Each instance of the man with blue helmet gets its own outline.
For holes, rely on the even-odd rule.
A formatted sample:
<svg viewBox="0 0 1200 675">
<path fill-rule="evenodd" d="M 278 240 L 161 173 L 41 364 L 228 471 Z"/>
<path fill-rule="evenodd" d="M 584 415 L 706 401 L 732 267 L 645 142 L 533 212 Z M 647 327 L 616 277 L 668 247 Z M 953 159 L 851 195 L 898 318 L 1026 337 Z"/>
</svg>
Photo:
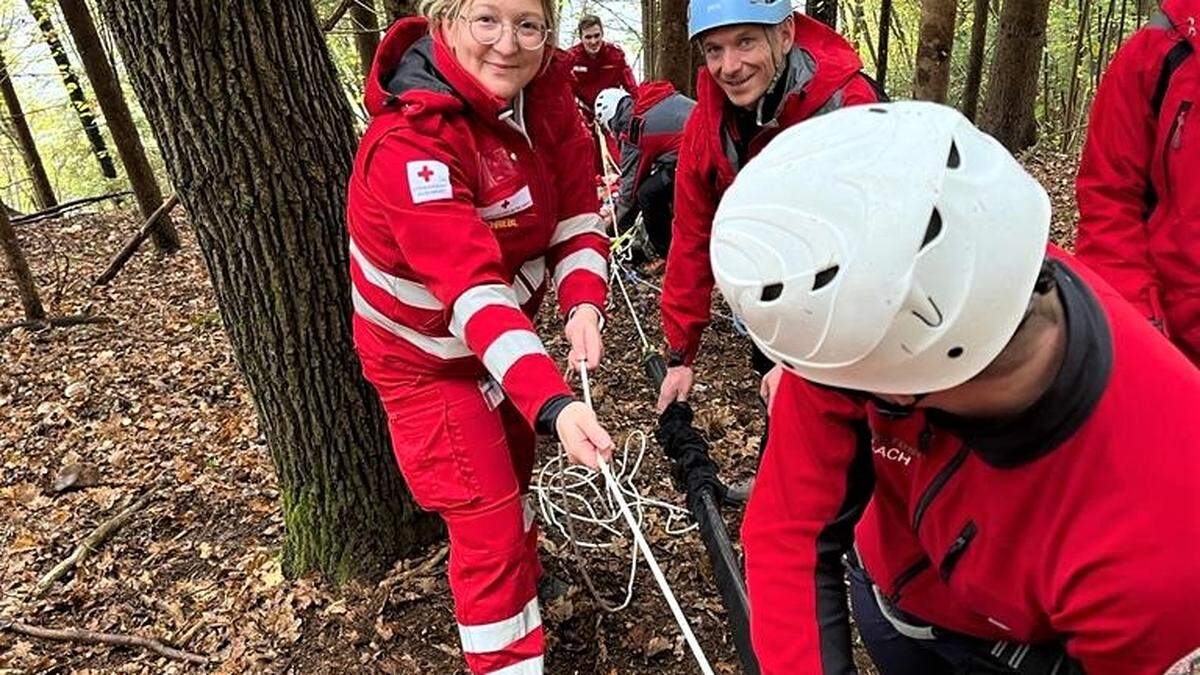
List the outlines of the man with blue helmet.
<svg viewBox="0 0 1200 675">
<path fill-rule="evenodd" d="M 692 0 L 689 9 L 689 38 L 698 45 L 706 61 L 697 79 L 697 105 L 685 128 L 677 171 L 672 239 L 664 281 L 661 310 L 669 367 L 658 401 L 660 411 L 673 401 L 685 400 L 693 382 L 692 364 L 698 353 L 701 335 L 710 318 L 710 300 L 714 282 L 709 259 L 709 241 L 714 213 L 722 195 L 742 166 L 783 129 L 819 114 L 850 105 L 876 102 L 882 95 L 873 81 L 861 72 L 862 62 L 849 43 L 828 27 L 791 9 L 790 0 Z M 758 353 L 753 360 L 756 371 L 765 375 L 772 365 Z M 776 370 L 763 381 L 763 397 L 768 398 L 778 374 Z"/>
</svg>

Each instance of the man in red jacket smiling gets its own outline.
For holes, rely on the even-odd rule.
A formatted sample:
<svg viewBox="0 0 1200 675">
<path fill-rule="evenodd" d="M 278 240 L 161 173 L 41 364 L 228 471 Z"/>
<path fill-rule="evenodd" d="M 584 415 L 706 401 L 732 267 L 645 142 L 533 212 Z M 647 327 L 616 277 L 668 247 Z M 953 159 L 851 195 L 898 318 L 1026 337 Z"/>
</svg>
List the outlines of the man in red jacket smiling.
<svg viewBox="0 0 1200 675">
<path fill-rule="evenodd" d="M 1200 123 L 1192 109 L 1200 95 L 1200 40 L 1196 33 L 1200 17 L 1200 0 L 1164 0 L 1160 11 L 1121 47 L 1105 74 L 1094 103 L 1076 185 L 1080 214 L 1076 252 L 1185 352 L 1194 364 L 1200 365 L 1200 189 L 1196 188 L 1200 169 Z"/>
<path fill-rule="evenodd" d="M 684 130 L 676 176 L 674 220 L 661 302 L 662 325 L 667 345 L 668 372 L 660 391 L 658 409 L 675 400 L 685 400 L 693 382 L 692 364 L 699 350 L 701 335 L 709 320 L 713 280 L 709 262 L 709 239 L 713 214 L 724 192 L 742 166 L 783 129 L 834 109 L 879 100 L 875 85 L 859 71 L 863 65 L 854 50 L 842 37 L 815 20 L 793 12 L 788 0 L 693 0 L 689 8 L 689 38 L 698 44 L 706 60 L 697 80 L 697 105 Z M 768 361 L 756 354 L 752 364 L 761 376 L 771 367 Z M 764 393 L 777 377 L 764 379 Z"/>
<path fill-rule="evenodd" d="M 714 217 L 712 259 L 718 286 L 761 350 L 786 369 L 774 402 L 770 438 L 742 526 L 754 648 L 764 673 L 852 673 L 842 557 L 848 558 L 855 622 L 872 658 L 886 675 L 972 673 L 1157 675 L 1166 671 L 1192 673 L 1200 662 L 1200 582 L 1195 569 L 1200 556 L 1200 374 L 1120 296 L 1070 256 L 1047 244 L 1051 208 L 1045 192 L 1000 145 L 952 109 L 926 102 L 860 106 L 832 113 L 784 132 L 738 175 Z"/>
</svg>

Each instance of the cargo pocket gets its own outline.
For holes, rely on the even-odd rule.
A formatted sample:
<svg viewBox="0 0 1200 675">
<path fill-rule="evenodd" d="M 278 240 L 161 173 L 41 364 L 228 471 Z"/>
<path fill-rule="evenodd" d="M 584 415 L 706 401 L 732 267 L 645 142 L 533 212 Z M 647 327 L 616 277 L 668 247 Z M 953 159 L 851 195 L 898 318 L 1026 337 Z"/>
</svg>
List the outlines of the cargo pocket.
<svg viewBox="0 0 1200 675">
<path fill-rule="evenodd" d="M 479 492 L 470 471 L 465 471 L 449 429 L 446 398 L 440 387 L 434 384 L 399 402 L 389 411 L 388 420 L 394 455 L 414 500 L 421 508 L 432 511 L 442 511 L 470 503 Z"/>
</svg>

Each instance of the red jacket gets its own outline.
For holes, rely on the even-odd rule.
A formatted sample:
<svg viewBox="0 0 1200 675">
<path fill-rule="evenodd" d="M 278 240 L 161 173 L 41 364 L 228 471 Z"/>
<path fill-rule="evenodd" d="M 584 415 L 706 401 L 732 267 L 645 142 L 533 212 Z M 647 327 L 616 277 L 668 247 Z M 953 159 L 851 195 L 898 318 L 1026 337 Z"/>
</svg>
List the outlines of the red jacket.
<svg viewBox="0 0 1200 675">
<path fill-rule="evenodd" d="M 1163 0 L 1162 11 L 1120 48 L 1105 74 L 1095 98 L 1077 181 L 1077 194 L 1080 212 L 1076 253 L 1122 293 L 1145 316 L 1156 322 L 1196 365 L 1200 365 L 1200 169 L 1200 110 L 1193 110 L 1200 96 L 1200 45 L 1195 29 L 1200 22 L 1200 0 Z M 1193 53 L 1184 59 L 1170 80 L 1156 119 L 1151 104 L 1168 53 L 1183 40 L 1190 42 Z"/>
<path fill-rule="evenodd" d="M 701 334 L 709 322 L 711 297 L 714 282 L 708 253 L 712 222 L 718 202 L 738 171 L 737 160 L 725 151 L 736 137 L 730 103 L 706 69 L 700 68 L 697 81 L 697 105 L 684 130 L 676 176 L 674 217 L 661 303 L 663 330 L 672 359 L 690 365 L 698 352 Z M 874 85 L 859 72 L 863 64 L 851 46 L 841 36 L 819 22 L 800 14 L 795 14 L 795 47 L 789 55 L 784 85 L 788 87 L 774 121 L 768 123 L 754 136 L 746 140 L 751 158 L 779 132 L 812 116 L 848 105 L 876 102 L 878 98 Z"/>
<path fill-rule="evenodd" d="M 531 424 L 547 399 L 570 392 L 531 325 L 550 275 L 563 313 L 584 302 L 603 308 L 607 290 L 607 243 L 597 211 L 598 203 L 590 168 L 576 161 L 592 147 L 562 72 L 551 66 L 529 84 L 510 110 L 458 65 L 439 34 L 431 38 L 424 19 L 397 21 L 382 42 L 366 86 L 366 105 L 373 118 L 359 147 L 349 188 L 348 205 L 355 339 L 365 373 L 387 400 L 389 386 L 426 375 L 477 377 L 489 372 Z"/>
<path fill-rule="evenodd" d="M 1196 576 L 1200 546 L 1200 373 L 1095 274 L 1056 251 L 1055 279 L 1066 309 L 1068 343 L 1059 377 L 1033 407 L 1008 422 L 976 424 L 935 410 L 892 414 L 866 397 L 822 388 L 785 373 L 774 401 L 770 437 L 743 524 L 753 645 L 764 673 L 837 673 L 850 662 L 841 554 L 853 543 L 868 574 L 899 609 L 935 625 L 985 639 L 1023 643 L 1064 641 L 1068 653 L 1093 675 L 1158 675 L 1200 645 L 1200 576 Z"/>
<path fill-rule="evenodd" d="M 567 64 L 570 70 L 572 79 L 572 90 L 576 98 L 582 103 L 585 110 L 590 114 L 596 97 L 602 89 L 619 87 L 632 94 L 636 91 L 637 85 L 631 69 L 627 63 L 623 51 L 615 44 L 604 42 L 597 55 L 593 56 L 587 53 L 582 43 L 578 43 L 565 51 Z"/>
</svg>

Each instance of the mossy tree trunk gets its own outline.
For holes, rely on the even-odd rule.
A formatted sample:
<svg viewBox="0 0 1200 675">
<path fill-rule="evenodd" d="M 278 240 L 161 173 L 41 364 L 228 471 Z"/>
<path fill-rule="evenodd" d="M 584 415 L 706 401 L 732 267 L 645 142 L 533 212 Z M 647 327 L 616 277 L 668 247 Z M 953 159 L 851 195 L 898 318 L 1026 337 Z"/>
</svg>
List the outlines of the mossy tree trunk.
<svg viewBox="0 0 1200 675">
<path fill-rule="evenodd" d="M 363 380 L 351 340 L 351 305 L 344 215 L 347 181 L 356 140 L 351 121 L 310 0 L 261 0 L 249 4 L 204 0 L 104 0 L 100 3 L 159 144 L 173 184 L 191 218 L 235 355 L 249 388 L 278 474 L 286 529 L 283 560 L 289 574 L 316 570 L 338 580 L 378 572 L 438 533 L 436 521 L 416 511 L 392 458 L 384 416 L 374 390 Z"/>
</svg>

